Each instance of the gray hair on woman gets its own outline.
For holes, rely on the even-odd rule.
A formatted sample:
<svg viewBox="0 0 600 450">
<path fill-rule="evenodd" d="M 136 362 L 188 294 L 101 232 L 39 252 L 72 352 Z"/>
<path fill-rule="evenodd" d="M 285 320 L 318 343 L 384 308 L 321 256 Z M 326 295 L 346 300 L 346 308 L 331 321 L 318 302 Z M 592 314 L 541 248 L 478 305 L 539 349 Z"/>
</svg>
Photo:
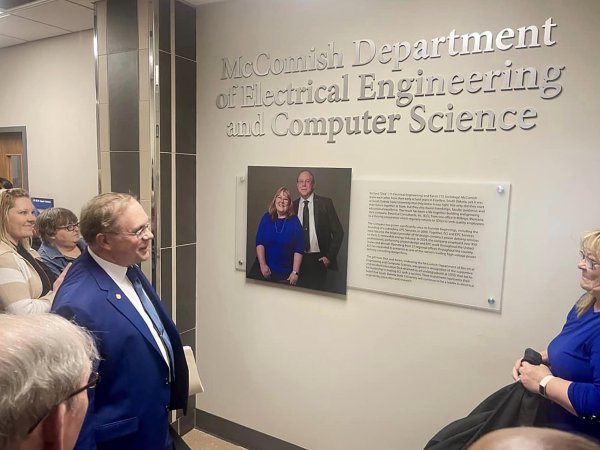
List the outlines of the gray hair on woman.
<svg viewBox="0 0 600 450">
<path fill-rule="evenodd" d="M 58 315 L 51 314 L 21 315 L 0 314 L 0 418 L 0 450 L 8 449 L 19 446 L 39 423 L 43 421 L 55 408 L 64 402 L 68 412 L 73 407 L 75 399 L 70 397 L 81 388 L 82 381 L 90 372 L 93 365 L 98 359 L 98 353 L 92 336 L 86 331 Z"/>
</svg>

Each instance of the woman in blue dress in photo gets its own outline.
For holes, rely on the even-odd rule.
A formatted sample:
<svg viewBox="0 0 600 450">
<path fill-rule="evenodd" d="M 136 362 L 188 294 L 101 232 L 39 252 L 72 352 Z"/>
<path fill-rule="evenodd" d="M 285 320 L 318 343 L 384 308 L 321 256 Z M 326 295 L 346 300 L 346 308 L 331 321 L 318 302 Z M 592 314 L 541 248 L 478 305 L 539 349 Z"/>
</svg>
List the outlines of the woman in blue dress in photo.
<svg viewBox="0 0 600 450">
<path fill-rule="evenodd" d="M 249 277 L 296 285 L 300 276 L 299 272 L 304 250 L 303 230 L 298 217 L 294 214 L 290 192 L 287 188 L 281 187 L 276 192 L 269 206 L 268 210 L 261 219 L 256 236 L 256 246 L 257 262 L 254 269 Z"/>
<path fill-rule="evenodd" d="M 546 351 L 541 352 L 543 363 L 537 366 L 517 360 L 513 369 L 513 378 L 520 381 L 527 390 L 544 396 L 552 401 L 549 413 L 550 427 L 593 437 L 600 442 L 600 229 L 584 235 L 581 245 L 581 257 L 577 266 L 581 271 L 580 285 L 586 292 L 575 304 L 569 313 L 562 330 L 550 343 Z"/>
</svg>

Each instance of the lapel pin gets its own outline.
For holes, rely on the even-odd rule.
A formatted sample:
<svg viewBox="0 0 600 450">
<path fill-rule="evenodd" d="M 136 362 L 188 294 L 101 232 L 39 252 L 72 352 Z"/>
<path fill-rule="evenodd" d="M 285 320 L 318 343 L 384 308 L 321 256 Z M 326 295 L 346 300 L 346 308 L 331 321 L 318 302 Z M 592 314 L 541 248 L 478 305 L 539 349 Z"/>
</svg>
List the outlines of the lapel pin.
<svg viewBox="0 0 600 450">
<path fill-rule="evenodd" d="M 116 295 L 116 299 L 120 300 L 121 298 L 121 294 L 117 293 Z"/>
</svg>

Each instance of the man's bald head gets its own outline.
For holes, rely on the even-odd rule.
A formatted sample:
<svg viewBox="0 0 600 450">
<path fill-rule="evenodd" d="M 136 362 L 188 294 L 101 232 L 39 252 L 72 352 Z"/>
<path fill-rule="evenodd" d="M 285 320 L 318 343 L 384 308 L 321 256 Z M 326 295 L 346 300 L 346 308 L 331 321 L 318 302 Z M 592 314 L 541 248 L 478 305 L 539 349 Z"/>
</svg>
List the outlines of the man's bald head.
<svg viewBox="0 0 600 450">
<path fill-rule="evenodd" d="M 566 449 L 573 450 L 599 450 L 600 446 L 592 441 L 577 435 L 553 429 L 545 428 L 519 427 L 517 428 L 508 428 L 494 431 L 485 435 L 475 442 L 468 450 L 562 450 Z"/>
</svg>

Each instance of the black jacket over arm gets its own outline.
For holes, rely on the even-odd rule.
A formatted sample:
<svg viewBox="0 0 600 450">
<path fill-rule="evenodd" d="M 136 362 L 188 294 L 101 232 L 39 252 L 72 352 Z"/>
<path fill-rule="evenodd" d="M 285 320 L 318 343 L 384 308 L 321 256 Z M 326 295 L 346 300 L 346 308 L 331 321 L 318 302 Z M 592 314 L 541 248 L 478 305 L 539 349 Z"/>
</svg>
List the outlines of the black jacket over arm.
<svg viewBox="0 0 600 450">
<path fill-rule="evenodd" d="M 485 434 L 498 429 L 519 426 L 535 426 L 542 427 L 548 425 L 548 416 L 549 400 L 526 390 L 520 382 L 515 382 L 500 389 L 487 398 L 475 408 L 468 416 L 450 423 L 436 434 L 425 446 L 425 450 L 459 450 L 466 449 L 479 438 Z"/>
</svg>

